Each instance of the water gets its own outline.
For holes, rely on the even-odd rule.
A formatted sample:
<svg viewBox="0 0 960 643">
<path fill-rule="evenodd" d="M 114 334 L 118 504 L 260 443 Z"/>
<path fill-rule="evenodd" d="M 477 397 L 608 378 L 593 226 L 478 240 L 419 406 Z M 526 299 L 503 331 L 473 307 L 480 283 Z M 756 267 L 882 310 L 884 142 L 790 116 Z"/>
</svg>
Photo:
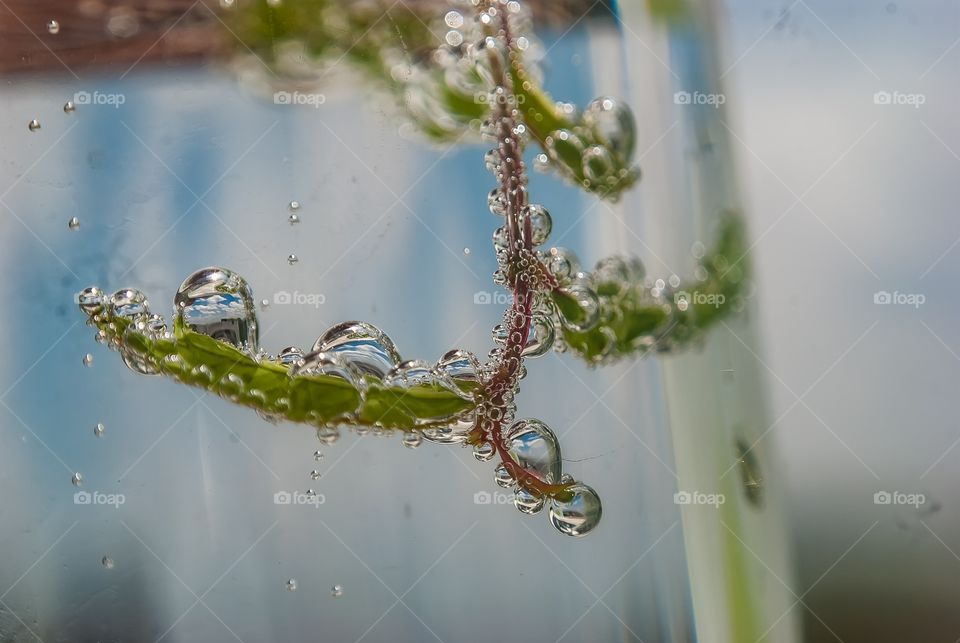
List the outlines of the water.
<svg viewBox="0 0 960 643">
<path fill-rule="evenodd" d="M 516 640 L 585 640 L 686 638 L 692 628 L 679 513 L 673 498 L 672 456 L 658 363 L 628 361 L 593 371 L 575 358 L 547 350 L 555 342 L 538 322 L 528 356 L 515 412 L 542 421 L 529 440 L 517 436 L 516 458 L 557 479 L 564 471 L 589 482 L 563 502 L 501 491 L 493 478 L 512 486 L 511 474 L 495 467 L 490 443 L 462 449 L 463 427 L 382 440 L 333 427 L 272 426 L 253 411 L 165 378 L 142 378 L 95 340 L 73 303 L 74 294 L 94 283 L 112 296 L 89 291 L 79 300 L 92 308 L 105 298 L 115 315 L 133 320 L 156 311 L 189 327 L 246 350 L 262 348 L 295 374 L 333 374 L 362 390 L 361 378 L 442 379 L 470 396 L 491 345 L 489 334 L 508 306 L 489 276 L 499 267 L 490 238 L 501 221 L 485 212 L 493 177 L 483 169 L 485 146 L 439 149 L 404 138 L 388 106 L 349 84 L 329 86 L 322 109 L 276 104 L 244 88 L 227 70 L 203 66 L 173 71 L 145 67 L 122 79 L 100 80 L 102 92 L 124 93 L 123 105 L 59 107 L 85 83 L 64 80 L 19 86 L 2 108 L 6 138 L 23 158 L 18 169 L 1 169 L 13 211 L 37 211 L 27 227 L 8 217 L 2 222 L 9 272 L 24 275 L 20 288 L 36 294 L 8 324 L 18 341 L 2 374 L 7 403 L 30 429 L 12 420 L 4 439 L 12 445 L 5 468 L 24 491 L 10 506 L 13 523 L 38 526 L 28 534 L 7 526 L 7 562 L 0 571 L 10 586 L 36 559 L 36 547 L 61 542 L 7 595 L 12 609 L 47 639 L 69 627 L 79 636 L 156 639 L 175 623 L 164 640 L 220 640 L 229 636 L 220 619 L 246 640 L 307 640 L 321 633 L 334 640 L 425 640 L 424 622 L 444 640 L 476 640 L 496 613 Z M 545 209 L 528 211 L 533 244 L 564 244 L 592 263 L 613 252 L 646 252 L 620 221 L 579 189 L 545 175 L 533 175 L 529 191 Z M 546 38 L 559 73 L 548 73 L 547 84 L 556 95 L 584 105 L 596 95 L 625 90 L 620 81 L 600 73 L 619 36 L 602 28 Z M 576 307 L 563 312 L 566 326 L 590 330 L 597 322 L 599 295 L 578 279 L 575 253 L 543 247 Z M 85 470 L 84 490 L 125 494 L 122 506 L 75 505 L 60 465 Z M 191 366 L 191 375 L 236 398 L 249 394 L 252 384 Z M 304 476 L 318 439 L 325 444 L 322 477 Z M 78 423 L 111 426 L 110 439 L 101 443 L 74 429 Z M 123 562 L 106 578 L 82 571 L 105 556 Z M 581 170 L 595 184 L 609 180 L 602 159 Z M 77 235 L 62 226 L 65 209 L 76 210 L 84 226 Z M 547 160 L 575 142 L 573 133 L 555 138 Z M 278 504 L 274 495 L 286 491 L 318 502 Z M 89 352 L 98 368 L 78 373 L 77 355 Z M 43 130 L 22 129 L 33 113 L 45 118 Z M 230 269 L 186 278 L 201 265 Z M 46 404 L 50 390 L 64 391 L 62 404 Z M 637 207 L 630 223 L 642 229 L 646 214 Z M 640 130 L 633 135 L 649 144 L 658 133 Z M 196 592 L 207 604 L 187 613 Z M 593 607 L 598 594 L 615 614 Z M 257 294 L 270 304 L 251 314 Z M 396 593 L 408 607 L 389 609 Z M 63 134 L 56 154 L 42 155 Z M 23 380 L 21 366 L 38 361 Z"/>
</svg>

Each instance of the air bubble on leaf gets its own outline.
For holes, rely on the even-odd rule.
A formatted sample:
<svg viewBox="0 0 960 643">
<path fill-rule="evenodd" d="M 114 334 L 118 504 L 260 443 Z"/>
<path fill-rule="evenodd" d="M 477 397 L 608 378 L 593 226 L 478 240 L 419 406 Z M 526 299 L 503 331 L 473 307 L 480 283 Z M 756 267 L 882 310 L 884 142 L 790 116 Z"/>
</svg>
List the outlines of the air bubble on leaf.
<svg viewBox="0 0 960 643">
<path fill-rule="evenodd" d="M 112 294 L 109 301 L 109 309 L 111 314 L 117 317 L 131 319 L 142 314 L 149 313 L 149 304 L 144 294 L 138 290 L 132 289 L 121 289 Z"/>
<path fill-rule="evenodd" d="M 586 149 L 582 157 L 582 169 L 584 176 L 592 182 L 597 183 L 601 183 L 605 181 L 613 175 L 614 167 L 614 161 L 610 153 L 606 148 L 599 146 L 592 146 Z"/>
<path fill-rule="evenodd" d="M 571 165 L 574 167 L 579 167 L 583 151 L 585 146 L 582 140 L 574 133 L 566 129 L 560 129 L 553 132 L 546 137 L 544 145 L 547 152 L 551 158 L 567 165 Z"/>
<path fill-rule="evenodd" d="M 294 346 L 288 346 L 280 351 L 277 357 L 278 360 L 281 365 L 290 366 L 297 364 L 303 360 L 304 354 L 301 348 Z"/>
<path fill-rule="evenodd" d="M 252 291 L 246 281 L 239 275 L 225 268 L 209 267 L 197 271 L 186 278 L 177 291 L 174 302 L 177 320 L 191 330 L 211 337 L 240 349 L 255 353 L 258 347 L 258 323 Z"/>
<path fill-rule="evenodd" d="M 550 214 L 543 206 L 536 204 L 531 204 L 524 207 L 521 211 L 521 231 L 524 236 L 525 240 L 534 245 L 540 245 L 546 242 L 552 230 L 552 220 Z"/>
<path fill-rule="evenodd" d="M 378 328 L 369 323 L 357 321 L 347 321 L 330 328 L 314 342 L 313 350 L 336 355 L 353 365 L 362 372 L 382 379 L 401 361 L 401 356 L 391 339 Z"/>
<path fill-rule="evenodd" d="M 319 351 L 314 351 L 303 356 L 301 360 L 291 366 L 289 372 L 290 377 L 311 376 L 332 376 L 342 379 L 358 392 L 359 396 L 358 406 L 351 413 L 358 413 L 364 404 L 367 385 L 362 373 L 356 365 L 348 361 L 342 354 Z"/>
<path fill-rule="evenodd" d="M 525 357 L 538 357 L 548 352 L 553 344 L 555 336 L 555 330 L 553 322 L 547 317 L 538 315 L 533 318 L 531 324 L 530 333 L 526 345 L 523 349 L 521 354 Z"/>
<path fill-rule="evenodd" d="M 493 188 L 488 195 L 488 207 L 491 213 L 497 216 L 505 216 L 506 212 L 506 200 L 502 192 L 499 188 Z"/>
<path fill-rule="evenodd" d="M 336 427 L 324 426 L 317 429 L 317 437 L 323 444 L 331 445 L 337 442 L 341 438 L 340 430 Z"/>
<path fill-rule="evenodd" d="M 593 328 L 597 323 L 599 319 L 600 304 L 597 294 L 588 285 L 576 284 L 567 288 L 563 288 L 555 292 L 554 299 L 564 325 L 572 330 L 579 332 L 585 332 Z"/>
<path fill-rule="evenodd" d="M 570 278 L 579 268 L 579 263 L 575 254 L 570 249 L 559 247 L 550 248 L 546 261 L 548 270 L 555 276 L 562 279 Z"/>
<path fill-rule="evenodd" d="M 422 441 L 422 437 L 420 433 L 413 431 L 411 432 L 405 432 L 403 437 L 402 442 L 405 447 L 413 449 L 417 448 L 421 445 Z"/>
<path fill-rule="evenodd" d="M 90 316 L 95 315 L 103 309 L 105 302 L 104 294 L 98 287 L 92 286 L 83 290 L 78 293 L 76 300 L 81 310 L 86 314 Z"/>
<path fill-rule="evenodd" d="M 583 120 L 608 146 L 615 154 L 626 162 L 630 161 L 632 157 L 636 138 L 636 130 L 633 116 L 627 104 L 605 95 L 590 102 L 583 113 Z"/>
<path fill-rule="evenodd" d="M 474 457 L 479 461 L 484 462 L 488 461 L 493 458 L 496 453 L 496 450 L 493 444 L 489 442 L 483 442 L 474 446 L 473 453 Z"/>
<path fill-rule="evenodd" d="M 566 491 L 573 496 L 568 500 L 551 499 L 549 511 L 549 518 L 552 525 L 563 534 L 575 537 L 583 536 L 593 530 L 601 520 L 602 512 L 602 505 L 599 497 L 593 489 L 583 483 L 576 483 Z"/>
<path fill-rule="evenodd" d="M 472 415 L 465 418 L 460 418 L 448 426 L 442 427 L 435 427 L 425 428 L 421 430 L 422 437 L 431 442 L 439 444 L 463 444 L 468 438 L 475 425 L 475 421 Z"/>
<path fill-rule="evenodd" d="M 156 363 L 148 357 L 125 348 L 121 350 L 121 358 L 126 367 L 136 373 L 143 375 L 160 375 L 160 370 Z"/>
<path fill-rule="evenodd" d="M 384 378 L 384 385 L 391 387 L 412 387 L 436 383 L 438 379 L 431 366 L 422 360 L 408 360 L 399 364 L 389 371 Z"/>
<path fill-rule="evenodd" d="M 523 513 L 528 514 L 535 514 L 539 512 L 543 509 L 545 502 L 545 498 L 534 494 L 521 486 L 516 489 L 514 493 L 514 503 L 517 509 Z"/>
<path fill-rule="evenodd" d="M 521 467 L 541 480 L 552 484 L 558 482 L 562 473 L 562 467 L 560 446 L 556 436 L 546 424 L 536 419 L 525 419 L 515 422 L 509 429 L 506 436 L 509 455 Z"/>
<path fill-rule="evenodd" d="M 480 364 L 475 355 L 469 351 L 454 348 L 443 355 L 434 367 L 435 372 L 450 379 L 456 388 L 463 393 L 471 396 L 480 384 Z"/>
<path fill-rule="evenodd" d="M 503 488 L 509 488 L 516 484 L 516 481 L 511 474 L 506 466 L 502 463 L 495 468 L 494 475 L 494 479 L 497 485 Z"/>
</svg>

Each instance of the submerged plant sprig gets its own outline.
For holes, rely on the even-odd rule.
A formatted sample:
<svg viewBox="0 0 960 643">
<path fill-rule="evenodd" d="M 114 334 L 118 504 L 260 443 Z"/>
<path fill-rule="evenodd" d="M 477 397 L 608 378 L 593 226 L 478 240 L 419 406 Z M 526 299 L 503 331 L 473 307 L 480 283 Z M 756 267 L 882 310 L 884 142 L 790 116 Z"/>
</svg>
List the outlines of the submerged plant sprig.
<svg viewBox="0 0 960 643">
<path fill-rule="evenodd" d="M 455 142 L 472 133 L 475 139 L 491 109 L 489 91 L 497 61 L 489 55 L 504 53 L 489 31 L 507 13 L 518 36 L 511 45 L 510 56 L 500 61 L 509 75 L 518 118 L 542 149 L 537 162 L 538 170 L 553 171 L 587 191 L 614 201 L 640 178 L 639 169 L 631 164 L 636 137 L 633 117 L 627 105 L 609 96 L 598 97 L 581 111 L 571 104 L 557 101 L 543 89 L 538 62 L 541 47 L 533 35 L 528 10 L 518 2 L 498 3 L 492 12 L 483 7 L 479 20 L 471 19 L 480 0 L 429 0 L 399 4 L 385 0 L 356 3 L 333 3 L 326 0 L 286 0 L 281 3 L 239 3 L 230 10 L 229 23 L 240 44 L 240 55 L 251 51 L 285 82 L 320 82 L 344 59 L 392 94 L 420 133 L 437 142 Z"/>
</svg>

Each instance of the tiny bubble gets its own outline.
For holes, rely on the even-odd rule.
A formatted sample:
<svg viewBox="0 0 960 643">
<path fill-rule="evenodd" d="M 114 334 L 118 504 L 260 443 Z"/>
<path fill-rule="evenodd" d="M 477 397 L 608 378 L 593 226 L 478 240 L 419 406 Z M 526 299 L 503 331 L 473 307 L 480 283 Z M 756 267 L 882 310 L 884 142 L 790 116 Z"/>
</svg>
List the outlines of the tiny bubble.
<svg viewBox="0 0 960 643">
<path fill-rule="evenodd" d="M 92 366 L 93 362 L 94 359 L 92 354 L 88 353 L 86 354 L 85 354 L 82 360 L 83 365 L 88 367 Z"/>
<path fill-rule="evenodd" d="M 73 485 L 78 487 L 83 484 L 83 477 L 81 473 L 75 472 L 72 476 L 71 481 Z"/>
<path fill-rule="evenodd" d="M 471 251 L 472 250 L 468 247 L 464 247 L 463 251 L 464 255 L 470 255 Z"/>
<path fill-rule="evenodd" d="M 40 130 L 41 126 L 40 122 L 36 119 L 32 119 L 28 124 L 28 129 L 33 132 Z"/>
<path fill-rule="evenodd" d="M 300 218 L 298 214 L 295 213 L 291 213 L 288 217 L 288 222 L 292 225 L 294 225 L 300 222 Z"/>
<path fill-rule="evenodd" d="M 299 210 L 301 206 L 299 202 L 294 200 L 295 201 L 290 201 L 288 207 L 291 212 L 295 212 Z"/>
<path fill-rule="evenodd" d="M 331 593 L 335 597 L 341 597 L 344 593 L 344 589 L 342 585 L 337 584 L 332 587 Z"/>
<path fill-rule="evenodd" d="M 75 112 L 75 105 L 72 100 L 68 100 L 63 107 L 63 111 L 68 114 Z"/>
<path fill-rule="evenodd" d="M 47 24 L 47 29 L 50 34 L 55 34 L 59 33 L 60 25 L 58 21 L 54 20 L 50 20 Z"/>
<path fill-rule="evenodd" d="M 299 260 L 299 258 L 294 254 L 289 254 L 287 258 L 288 264 L 292 265 L 296 264 Z"/>
<path fill-rule="evenodd" d="M 114 561 L 108 556 L 104 556 L 101 560 L 102 566 L 107 569 L 112 569 L 114 566 Z"/>
<path fill-rule="evenodd" d="M 74 216 L 69 219 L 68 224 L 68 228 L 71 230 L 78 230 L 80 226 L 80 221 L 78 217 Z"/>
<path fill-rule="evenodd" d="M 105 431 L 105 427 L 103 423 L 98 423 L 94 428 L 94 435 L 99 438 L 103 436 Z"/>
<path fill-rule="evenodd" d="M 290 578 L 286 583 L 286 589 L 291 592 L 296 590 L 298 586 L 297 580 L 294 578 Z"/>
</svg>

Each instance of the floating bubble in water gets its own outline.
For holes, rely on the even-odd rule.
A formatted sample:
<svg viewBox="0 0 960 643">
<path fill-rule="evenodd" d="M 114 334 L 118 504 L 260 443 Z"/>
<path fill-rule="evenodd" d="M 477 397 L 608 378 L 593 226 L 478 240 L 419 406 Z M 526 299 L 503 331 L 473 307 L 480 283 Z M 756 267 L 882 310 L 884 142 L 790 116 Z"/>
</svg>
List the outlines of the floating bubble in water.
<svg viewBox="0 0 960 643">
<path fill-rule="evenodd" d="M 320 479 L 322 473 L 315 469 L 310 472 L 310 478 L 315 481 Z"/>
<path fill-rule="evenodd" d="M 342 597 L 344 594 L 344 589 L 342 585 L 336 583 L 331 589 L 331 593 L 333 597 Z"/>
<path fill-rule="evenodd" d="M 32 119 L 28 124 L 28 128 L 31 132 L 35 132 L 41 129 L 41 123 L 36 119 Z"/>
<path fill-rule="evenodd" d="M 128 319 L 132 319 L 140 315 L 149 313 L 149 303 L 143 293 L 134 289 L 122 289 L 113 293 L 110 298 L 109 303 L 110 312 L 115 316 Z"/>
<path fill-rule="evenodd" d="M 291 578 L 286 581 L 286 589 L 289 591 L 296 591 L 298 587 L 298 583 L 295 578 Z"/>
<path fill-rule="evenodd" d="M 382 379 L 401 361 L 401 357 L 392 340 L 378 328 L 369 323 L 357 321 L 350 321 L 333 326 L 317 339 L 313 346 L 313 350 L 337 355 L 349 362 L 362 372 Z"/>
<path fill-rule="evenodd" d="M 416 432 L 405 432 L 403 437 L 402 442 L 405 447 L 413 449 L 417 448 L 421 445 L 422 441 L 422 437 L 420 433 Z"/>
<path fill-rule="evenodd" d="M 559 531 L 565 535 L 577 537 L 585 535 L 594 529 L 600 521 L 602 514 L 602 505 L 599 497 L 593 489 L 586 485 L 578 483 L 569 488 L 569 492 L 573 494 L 572 498 L 567 501 L 552 499 L 550 503 L 549 516 L 551 524 Z"/>
<path fill-rule="evenodd" d="M 288 264 L 291 265 L 298 263 L 299 259 L 297 255 L 292 253 L 288 255 L 287 260 Z"/>
<path fill-rule="evenodd" d="M 105 427 L 103 423 L 97 423 L 94 428 L 94 435 L 98 438 L 102 437 L 105 432 Z"/>
<path fill-rule="evenodd" d="M 93 354 L 87 353 L 83 356 L 82 361 L 83 365 L 88 367 L 92 366 L 94 359 Z"/>
<path fill-rule="evenodd" d="M 243 350 L 256 352 L 258 345 L 258 326 L 252 291 L 246 281 L 239 275 L 227 269 L 216 267 L 209 267 L 197 271 L 185 279 L 177 291 L 174 302 L 177 319 L 191 330 L 209 336 Z"/>
<path fill-rule="evenodd" d="M 80 227 L 80 221 L 78 217 L 74 216 L 69 219 L 68 224 L 68 228 L 72 230 L 78 230 Z"/>
<path fill-rule="evenodd" d="M 288 217 L 288 222 L 292 225 L 298 224 L 300 222 L 300 218 L 298 214 L 296 213 L 291 213 Z"/>
<path fill-rule="evenodd" d="M 547 317 L 542 315 L 538 315 L 533 317 L 531 324 L 530 331 L 526 346 L 522 350 L 523 357 L 538 357 L 548 352 L 554 343 L 555 335 L 555 330 L 553 322 Z"/>
<path fill-rule="evenodd" d="M 323 451 L 317 450 L 313 453 L 314 460 L 317 461 L 321 461 L 324 457 Z"/>
<path fill-rule="evenodd" d="M 106 555 L 102 557 L 101 562 L 102 566 L 107 569 L 114 569 L 114 563 L 113 559 Z"/>
<path fill-rule="evenodd" d="M 593 129 L 596 134 L 607 143 L 608 147 L 624 161 L 630 161 L 635 146 L 636 132 L 633 115 L 627 105 L 613 98 L 605 96 L 592 100 L 586 108 L 583 115 L 584 122 Z"/>
<path fill-rule="evenodd" d="M 60 23 L 56 20 L 49 20 L 46 25 L 48 33 L 55 35 L 59 33 L 60 29 Z"/>
<path fill-rule="evenodd" d="M 474 457 L 479 461 L 484 462 L 491 460 L 497 452 L 493 444 L 489 442 L 483 442 L 474 446 L 473 453 Z"/>
<path fill-rule="evenodd" d="M 88 315 L 93 315 L 101 311 L 104 304 L 104 294 L 98 287 L 87 287 L 78 294 L 76 300 L 81 310 Z"/>
<path fill-rule="evenodd" d="M 509 429 L 506 435 L 509 456 L 523 469 L 550 484 L 556 483 L 561 479 L 562 467 L 560 445 L 553 431 L 544 423 L 535 419 L 524 419 L 516 421 Z"/>
<path fill-rule="evenodd" d="M 265 299 L 261 299 L 260 306 L 261 306 L 261 310 L 264 310 L 270 306 L 270 302 L 268 299 L 264 298 Z"/>
<path fill-rule="evenodd" d="M 471 253 L 471 249 L 468 247 L 464 247 L 463 250 L 463 254 L 469 256 Z"/>
<path fill-rule="evenodd" d="M 73 113 L 75 110 L 75 103 L 71 100 L 69 100 L 64 104 L 63 109 L 64 113 L 69 114 Z"/>
<path fill-rule="evenodd" d="M 516 481 L 507 468 L 502 462 L 495 468 L 494 475 L 494 479 L 497 485 L 503 488 L 509 488 L 516 484 Z"/>
<path fill-rule="evenodd" d="M 548 238 L 552 229 L 552 220 L 548 212 L 543 206 L 536 204 L 531 204 L 524 207 L 521 212 L 521 230 L 526 240 L 533 245 L 542 245 Z M 530 228 L 529 239 L 526 239 L 528 224 Z"/>
<path fill-rule="evenodd" d="M 300 210 L 301 206 L 299 202 L 295 200 L 293 200 L 288 204 L 288 208 L 290 212 L 295 212 Z"/>
<path fill-rule="evenodd" d="M 74 472 L 71 478 L 71 483 L 75 486 L 80 487 L 83 483 L 83 477 L 80 472 Z"/>
<path fill-rule="evenodd" d="M 518 510 L 526 514 L 535 514 L 539 512 L 543 509 L 545 502 L 544 497 L 535 495 L 530 491 L 522 487 L 518 487 L 514 493 L 514 503 Z"/>
</svg>

